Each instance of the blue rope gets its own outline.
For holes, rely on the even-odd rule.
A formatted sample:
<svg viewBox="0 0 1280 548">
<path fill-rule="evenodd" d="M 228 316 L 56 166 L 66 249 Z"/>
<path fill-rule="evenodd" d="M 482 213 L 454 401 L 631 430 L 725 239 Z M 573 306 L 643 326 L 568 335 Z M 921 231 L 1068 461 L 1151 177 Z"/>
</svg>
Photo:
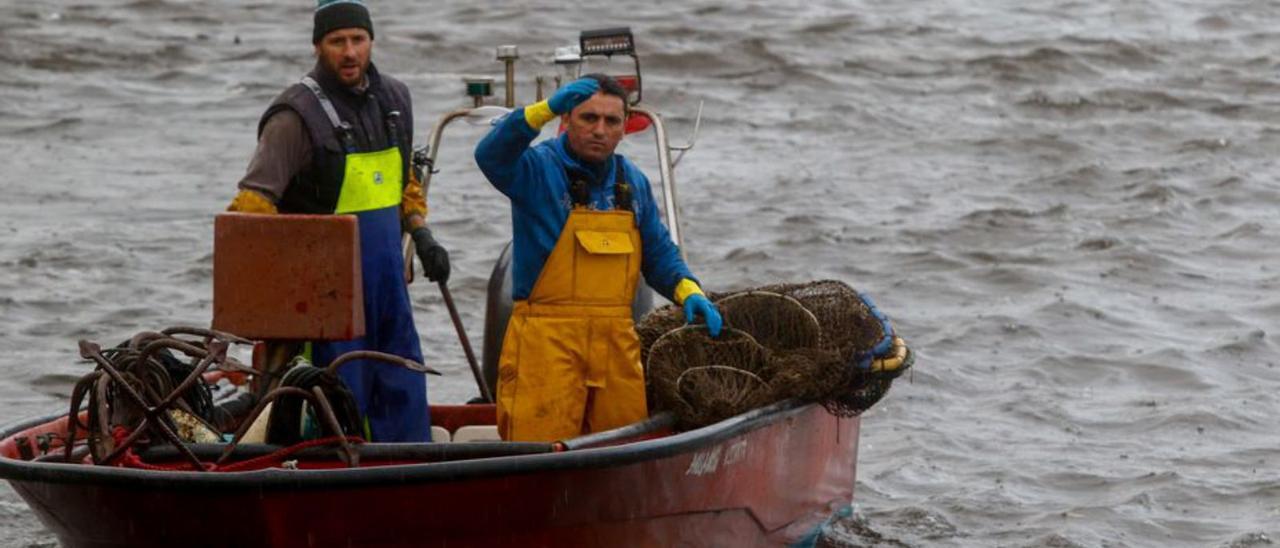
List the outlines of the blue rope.
<svg viewBox="0 0 1280 548">
<path fill-rule="evenodd" d="M 875 304 L 871 297 L 863 292 L 859 292 L 858 296 L 868 308 L 873 317 L 881 323 L 883 337 L 872 349 L 858 354 L 855 358 L 856 367 L 864 371 L 869 370 L 874 359 L 884 357 L 893 351 L 893 341 L 895 334 L 888 318 Z"/>
</svg>

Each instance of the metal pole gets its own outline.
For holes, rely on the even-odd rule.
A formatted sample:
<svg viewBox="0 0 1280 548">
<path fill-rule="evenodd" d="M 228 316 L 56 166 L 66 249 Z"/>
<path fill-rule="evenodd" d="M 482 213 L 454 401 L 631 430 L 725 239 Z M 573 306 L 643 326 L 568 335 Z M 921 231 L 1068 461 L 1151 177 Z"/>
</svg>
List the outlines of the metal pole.
<svg viewBox="0 0 1280 548">
<path fill-rule="evenodd" d="M 439 145 L 444 127 L 455 120 L 466 116 L 473 109 L 460 109 L 444 114 L 434 127 L 428 138 L 427 153 L 428 160 L 423 173 L 423 179 L 419 181 L 423 188 L 424 203 L 426 198 L 434 172 L 434 165 L 438 152 Z M 402 234 L 402 254 L 405 264 L 405 284 L 412 282 L 414 275 L 413 263 L 414 245 L 408 232 Z"/>
<path fill-rule="evenodd" d="M 659 165 L 659 171 L 663 192 L 664 206 L 667 216 L 668 229 L 674 242 L 677 246 L 683 259 L 687 260 L 687 255 L 682 242 L 682 233 L 677 205 L 676 188 L 670 150 L 666 131 L 661 118 L 654 112 L 639 106 L 632 106 L 632 112 L 644 115 L 650 119 L 655 133 Z"/>
<path fill-rule="evenodd" d="M 445 282 L 438 283 L 442 296 L 456 330 L 483 399 L 490 403 L 494 402 L 493 396 L 484 380 L 477 361 L 449 290 Z M 424 200 L 428 194 L 433 173 L 432 169 L 438 154 L 444 128 L 452 122 L 465 116 L 470 113 L 472 109 L 460 109 L 444 114 L 429 134 L 427 154 L 429 160 L 422 181 Z M 413 249 L 409 240 L 409 235 L 405 233 L 403 243 L 405 250 L 405 262 L 411 262 Z"/>
<path fill-rule="evenodd" d="M 448 113 L 442 116 L 433 129 L 428 138 L 428 167 L 433 168 L 439 151 L 439 146 L 442 136 L 443 129 L 449 124 L 457 119 L 464 117 L 472 111 L 472 109 L 459 109 Z M 434 172 L 432 168 L 424 172 L 422 182 L 424 199 L 430 187 L 430 182 Z"/>
<path fill-rule="evenodd" d="M 442 281 L 438 283 L 444 301 L 456 330 L 465 354 L 474 376 L 482 398 L 487 404 L 495 401 L 489 388 L 486 383 L 470 343 L 446 282 Z"/>
<path fill-rule="evenodd" d="M 514 60 L 508 60 L 505 62 L 506 76 L 506 81 L 505 92 L 506 90 L 505 104 L 507 108 L 514 108 L 515 104 L 515 82 L 514 84 L 515 73 Z"/>
<path fill-rule="evenodd" d="M 496 59 L 505 62 L 506 81 L 505 84 L 506 96 L 505 107 L 510 108 L 515 108 L 515 61 L 519 58 L 518 47 L 514 45 L 504 45 L 497 48 Z"/>
</svg>

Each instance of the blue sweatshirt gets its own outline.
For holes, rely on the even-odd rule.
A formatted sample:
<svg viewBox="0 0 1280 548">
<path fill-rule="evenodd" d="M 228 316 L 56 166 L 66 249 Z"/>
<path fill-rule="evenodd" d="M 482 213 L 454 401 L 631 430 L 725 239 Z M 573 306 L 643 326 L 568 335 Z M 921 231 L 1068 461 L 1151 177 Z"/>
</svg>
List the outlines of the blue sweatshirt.
<svg viewBox="0 0 1280 548">
<path fill-rule="evenodd" d="M 610 210 L 614 208 L 615 162 L 623 162 L 626 178 L 632 187 L 633 210 L 642 241 L 642 258 L 641 271 L 648 285 L 667 298 L 672 300 L 675 287 L 684 277 L 696 281 L 683 260 L 666 227 L 661 221 L 649 181 L 637 167 L 619 154 L 614 154 L 602 165 L 589 165 L 580 161 L 568 150 L 567 135 L 529 147 L 539 133 L 526 122 L 523 109 L 518 109 L 500 121 L 478 145 L 475 152 L 476 162 L 493 186 L 512 201 L 513 245 L 513 300 L 527 299 L 547 259 L 560 236 L 572 206 L 566 170 L 585 175 L 590 184 L 590 208 L 598 210 Z"/>
</svg>

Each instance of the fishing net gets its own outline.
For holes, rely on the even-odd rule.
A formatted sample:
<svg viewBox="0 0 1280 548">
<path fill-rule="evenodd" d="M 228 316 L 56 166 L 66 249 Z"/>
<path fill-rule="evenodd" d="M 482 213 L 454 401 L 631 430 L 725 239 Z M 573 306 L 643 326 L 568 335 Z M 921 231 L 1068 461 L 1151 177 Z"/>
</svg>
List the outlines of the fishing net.
<svg viewBox="0 0 1280 548">
<path fill-rule="evenodd" d="M 749 333 L 761 346 L 774 351 L 784 351 L 807 348 L 818 348 L 823 331 L 815 315 L 794 298 L 770 291 L 754 290 L 729 295 L 720 299 L 717 303 L 726 324 Z"/>
<path fill-rule="evenodd" d="M 820 402 L 834 415 L 848 417 L 860 414 L 884 396 L 895 378 L 912 365 L 914 358 L 902 339 L 895 336 L 887 319 L 868 298 L 842 282 L 826 280 L 799 284 L 778 284 L 723 294 L 709 294 L 720 310 L 726 326 L 720 338 L 711 338 L 704 326 L 684 326 L 683 311 L 672 305 L 650 313 L 637 325 L 648 382 L 652 408 L 673 411 L 684 428 L 703 426 L 788 397 Z"/>
<path fill-rule="evenodd" d="M 715 421 L 734 415 L 740 407 L 764 405 L 771 401 L 773 391 L 768 381 L 771 376 L 764 348 L 744 331 L 728 328 L 716 340 L 708 337 L 705 326 L 690 325 L 676 328 L 661 336 L 649 350 L 651 391 L 659 408 L 673 410 L 681 417 L 697 417 L 699 421 Z"/>
</svg>

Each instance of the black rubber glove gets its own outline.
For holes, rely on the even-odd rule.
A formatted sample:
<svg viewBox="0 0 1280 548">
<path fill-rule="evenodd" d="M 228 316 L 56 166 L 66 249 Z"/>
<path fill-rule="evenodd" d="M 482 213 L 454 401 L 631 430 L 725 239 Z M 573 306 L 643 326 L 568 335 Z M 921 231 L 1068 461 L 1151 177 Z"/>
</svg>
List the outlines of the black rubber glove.
<svg viewBox="0 0 1280 548">
<path fill-rule="evenodd" d="M 416 252 L 421 261 L 424 273 L 428 280 L 435 282 L 447 282 L 450 274 L 450 264 L 447 250 L 435 240 L 430 230 L 426 226 L 414 228 L 411 234 L 415 244 Z"/>
</svg>

